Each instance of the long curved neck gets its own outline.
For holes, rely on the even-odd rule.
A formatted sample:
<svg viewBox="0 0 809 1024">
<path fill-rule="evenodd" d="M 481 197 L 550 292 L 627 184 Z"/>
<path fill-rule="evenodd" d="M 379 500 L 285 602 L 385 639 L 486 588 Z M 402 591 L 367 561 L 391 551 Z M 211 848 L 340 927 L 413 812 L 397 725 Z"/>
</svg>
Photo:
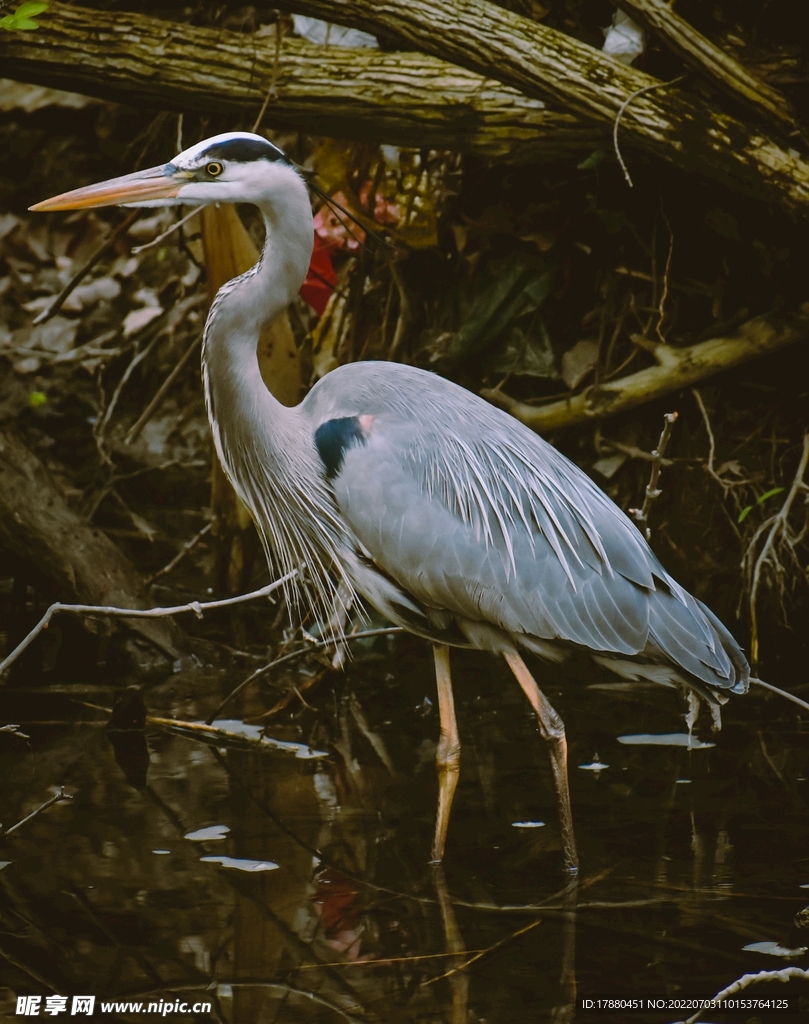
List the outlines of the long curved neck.
<svg viewBox="0 0 809 1024">
<path fill-rule="evenodd" d="M 276 401 L 263 384 L 257 361 L 257 346 L 261 331 L 275 319 L 297 295 L 309 267 L 313 243 L 312 216 L 306 186 L 291 169 L 283 188 L 274 187 L 273 195 L 256 200 L 265 223 L 266 236 L 263 252 L 257 264 L 243 275 L 225 284 L 217 294 L 208 316 L 203 349 L 203 362 L 206 372 L 206 389 L 213 428 L 226 428 L 228 419 L 260 416 L 258 427 L 265 432 L 269 419 L 280 424 L 288 411 Z"/>
<path fill-rule="evenodd" d="M 272 197 L 256 202 L 264 217 L 267 235 L 261 260 L 250 270 L 222 287 L 212 305 L 204 334 L 202 363 L 207 408 L 219 460 L 235 489 L 251 513 L 275 570 L 285 573 L 306 564 L 309 581 L 308 602 L 325 622 L 335 601 L 334 575 L 349 585 L 339 563 L 345 535 L 319 467 L 313 438 L 299 406 L 287 409 L 267 390 L 258 367 L 257 346 L 262 329 L 281 313 L 299 292 L 310 262 L 313 245 L 312 214 L 305 185 L 292 170 L 280 189 L 275 184 Z M 287 592 L 294 601 L 294 589 Z"/>
</svg>

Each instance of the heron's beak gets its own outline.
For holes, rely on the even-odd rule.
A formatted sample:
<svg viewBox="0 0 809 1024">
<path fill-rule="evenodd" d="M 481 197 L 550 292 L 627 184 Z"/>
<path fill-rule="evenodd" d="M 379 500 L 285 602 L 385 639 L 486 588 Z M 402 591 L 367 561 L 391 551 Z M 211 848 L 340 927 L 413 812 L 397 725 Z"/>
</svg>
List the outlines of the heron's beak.
<svg viewBox="0 0 809 1024">
<path fill-rule="evenodd" d="M 181 189 L 189 180 L 188 175 L 169 164 L 140 171 L 74 190 L 43 201 L 29 208 L 36 212 L 84 209 L 145 202 L 177 197 Z"/>
</svg>

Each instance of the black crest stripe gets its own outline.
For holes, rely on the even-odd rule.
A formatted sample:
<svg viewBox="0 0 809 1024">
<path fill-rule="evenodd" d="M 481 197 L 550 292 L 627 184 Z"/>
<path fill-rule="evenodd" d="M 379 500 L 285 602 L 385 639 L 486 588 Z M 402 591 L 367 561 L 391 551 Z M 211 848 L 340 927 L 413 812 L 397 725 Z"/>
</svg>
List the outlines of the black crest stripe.
<svg viewBox="0 0 809 1024">
<path fill-rule="evenodd" d="M 265 140 L 235 137 L 231 139 L 216 143 L 203 151 L 200 155 L 203 159 L 219 159 L 237 162 L 249 162 L 261 159 L 288 162 L 287 158 L 282 150 Z"/>
</svg>

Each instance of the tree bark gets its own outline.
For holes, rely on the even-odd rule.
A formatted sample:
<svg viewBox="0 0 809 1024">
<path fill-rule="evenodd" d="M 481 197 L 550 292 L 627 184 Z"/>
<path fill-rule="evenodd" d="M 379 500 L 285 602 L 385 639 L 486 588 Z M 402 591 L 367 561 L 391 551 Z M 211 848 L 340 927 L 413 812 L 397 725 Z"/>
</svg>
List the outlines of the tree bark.
<svg viewBox="0 0 809 1024">
<path fill-rule="evenodd" d="M 696 172 L 737 191 L 778 204 L 794 214 L 809 215 L 809 166 L 796 151 L 786 150 L 742 122 L 718 110 L 692 94 L 665 84 L 563 33 L 508 11 L 486 0 L 284 0 L 288 8 L 344 25 L 401 39 L 403 43 L 488 76 L 596 122 L 612 127 L 620 112 L 621 141 L 651 153 L 688 172 Z"/>
<path fill-rule="evenodd" d="M 509 412 L 526 425 L 540 433 L 617 414 L 686 387 L 690 387 L 717 373 L 766 354 L 809 336 L 809 302 L 790 317 L 779 317 L 769 314 L 757 317 L 743 324 L 731 335 L 680 348 L 647 342 L 643 345 L 654 354 L 657 364 L 625 377 L 587 388 L 569 398 L 538 406 L 518 401 L 496 389 L 481 391 L 482 396 Z"/>
<path fill-rule="evenodd" d="M 680 58 L 705 76 L 729 96 L 741 102 L 766 121 L 774 122 L 781 131 L 792 132 L 796 130 L 794 115 L 786 98 L 777 90 L 757 78 L 730 55 L 706 38 L 672 9 L 671 5 L 663 0 L 613 0 L 623 11 L 656 35 Z"/>
<path fill-rule="evenodd" d="M 578 158 L 608 144 L 608 132 L 571 114 L 547 109 L 545 103 L 469 71 L 420 54 L 312 45 L 300 39 L 283 39 L 276 81 L 277 99 L 270 102 L 263 122 L 276 127 L 294 128 L 328 136 L 420 147 L 451 148 L 492 159 L 520 162 Z M 23 81 L 161 109 L 227 114 L 252 124 L 265 99 L 275 64 L 275 39 L 195 27 L 130 13 L 92 10 L 52 3 L 36 32 L 0 32 L 0 74 Z"/>
<path fill-rule="evenodd" d="M 126 557 L 101 530 L 90 525 L 73 511 L 39 459 L 9 430 L 0 430 L 0 546 L 34 566 L 43 577 L 51 581 L 58 600 L 131 608 L 144 608 L 140 577 Z M 184 647 L 183 635 L 171 620 L 142 620 L 127 620 L 129 627 L 174 659 Z"/>
</svg>

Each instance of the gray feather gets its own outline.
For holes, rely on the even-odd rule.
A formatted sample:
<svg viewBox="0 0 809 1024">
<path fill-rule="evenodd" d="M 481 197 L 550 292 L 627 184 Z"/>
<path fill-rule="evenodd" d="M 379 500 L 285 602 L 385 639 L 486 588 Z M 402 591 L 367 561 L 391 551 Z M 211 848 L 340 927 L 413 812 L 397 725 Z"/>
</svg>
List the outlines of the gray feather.
<svg viewBox="0 0 809 1024">
<path fill-rule="evenodd" d="M 535 434 L 478 397 L 437 376 L 395 363 L 358 363 L 338 368 L 318 383 L 301 407 L 314 429 L 331 419 L 352 416 L 369 417 L 366 443 L 348 450 L 332 488 L 340 515 L 361 549 L 420 606 L 449 613 L 467 634 L 477 622 L 495 628 L 486 642 L 479 628 L 474 645 L 496 647 L 504 636 L 531 649 L 549 651 L 548 642 L 671 664 L 692 678 L 713 687 L 745 689 L 750 670 L 737 644 L 717 619 L 670 578 L 634 525 L 586 475 Z"/>
</svg>

